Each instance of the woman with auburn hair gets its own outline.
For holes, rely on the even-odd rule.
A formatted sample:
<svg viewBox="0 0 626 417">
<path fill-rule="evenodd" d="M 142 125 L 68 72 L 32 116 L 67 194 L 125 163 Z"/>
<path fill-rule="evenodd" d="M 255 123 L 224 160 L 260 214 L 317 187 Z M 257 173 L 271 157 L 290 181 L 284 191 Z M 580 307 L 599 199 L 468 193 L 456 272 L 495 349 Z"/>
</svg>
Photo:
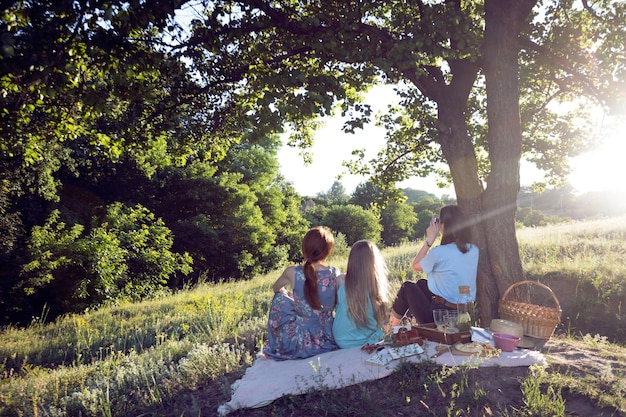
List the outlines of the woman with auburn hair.
<svg viewBox="0 0 626 417">
<path fill-rule="evenodd" d="M 336 342 L 340 348 L 348 348 L 376 343 L 384 338 L 384 326 L 387 320 L 387 311 L 386 307 L 388 288 L 387 267 L 377 245 L 364 239 L 355 243 L 352 247 L 349 255 L 346 274 L 338 277 L 338 297 L 333 326 L 333 334 Z"/>
<path fill-rule="evenodd" d="M 332 335 L 333 315 L 336 299 L 336 282 L 339 272 L 336 267 L 324 265 L 334 248 L 334 236 L 325 227 L 316 227 L 309 230 L 303 238 L 302 251 L 305 261 L 303 265 L 287 267 L 274 284 L 273 289 L 275 293 L 271 303 L 268 324 L 268 340 L 262 350 L 266 356 L 276 360 L 297 359 L 306 358 L 321 353 L 338 349 Z M 287 291 L 286 286 L 291 288 L 292 292 Z"/>
<path fill-rule="evenodd" d="M 411 266 L 416 271 L 425 273 L 428 279 L 420 279 L 416 282 L 407 281 L 403 283 L 392 306 L 391 313 L 389 317 L 389 328 L 399 325 L 404 315 L 409 311 L 419 324 L 429 323 L 433 321 L 432 310 L 437 309 L 456 310 L 459 291 L 459 286 L 469 286 L 471 295 L 476 300 L 476 283 L 479 254 L 479 248 L 471 242 L 471 223 L 458 205 L 449 205 L 441 208 L 439 217 L 432 218 L 429 226 L 426 230 L 426 238 L 413 260 Z M 442 236 L 440 245 L 431 249 L 440 232 Z"/>
</svg>

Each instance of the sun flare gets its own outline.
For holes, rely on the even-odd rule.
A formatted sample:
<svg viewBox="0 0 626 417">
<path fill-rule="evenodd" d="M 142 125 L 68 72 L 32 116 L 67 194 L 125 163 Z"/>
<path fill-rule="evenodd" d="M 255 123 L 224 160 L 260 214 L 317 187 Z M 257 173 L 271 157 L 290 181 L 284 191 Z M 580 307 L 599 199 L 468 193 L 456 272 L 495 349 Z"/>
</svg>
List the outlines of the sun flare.
<svg viewBox="0 0 626 417">
<path fill-rule="evenodd" d="M 626 162 L 626 124 L 622 123 L 607 136 L 603 140 L 599 147 L 573 159 L 572 164 L 573 169 L 570 178 L 570 182 L 581 194 L 596 191 L 611 192 L 611 199 L 617 204 L 626 205 L 626 179 L 624 173 Z"/>
</svg>

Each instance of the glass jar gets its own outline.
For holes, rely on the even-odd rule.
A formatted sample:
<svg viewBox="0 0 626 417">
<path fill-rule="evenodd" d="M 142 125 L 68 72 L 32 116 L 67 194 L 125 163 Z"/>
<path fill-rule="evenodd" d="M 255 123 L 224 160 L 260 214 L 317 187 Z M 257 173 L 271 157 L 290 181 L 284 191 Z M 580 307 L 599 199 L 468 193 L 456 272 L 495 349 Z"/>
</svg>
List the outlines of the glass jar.
<svg viewBox="0 0 626 417">
<path fill-rule="evenodd" d="M 469 331 L 471 326 L 475 326 L 476 321 L 475 312 L 475 303 L 470 291 L 470 286 L 461 285 L 463 286 L 459 286 L 459 294 L 457 302 L 457 309 L 458 315 L 457 322 L 459 331 Z"/>
</svg>

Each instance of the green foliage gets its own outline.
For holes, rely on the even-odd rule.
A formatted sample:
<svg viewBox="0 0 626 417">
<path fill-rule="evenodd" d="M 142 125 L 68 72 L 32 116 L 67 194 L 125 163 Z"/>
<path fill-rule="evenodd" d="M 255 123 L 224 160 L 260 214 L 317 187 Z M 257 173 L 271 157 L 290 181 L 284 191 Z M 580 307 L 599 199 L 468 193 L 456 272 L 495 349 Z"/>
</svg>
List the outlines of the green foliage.
<svg viewBox="0 0 626 417">
<path fill-rule="evenodd" d="M 201 280 L 220 280 L 232 278 L 245 278 L 283 266 L 289 260 L 296 262 L 301 259 L 300 243 L 310 224 L 300 214 L 301 199 L 278 173 L 276 154 L 280 141 L 277 137 L 257 138 L 257 142 L 242 142 L 225 152 L 220 162 L 195 160 L 184 166 L 158 167 L 151 178 L 129 157 L 113 162 L 95 158 L 85 158 L 76 168 L 81 174 L 77 179 L 70 174 L 64 175 L 59 202 L 54 205 L 63 224 L 85 224 L 89 238 L 84 236 L 65 246 L 67 266 L 57 269 L 55 281 L 60 282 L 67 277 L 65 284 L 82 301 L 72 306 L 78 309 L 120 296 L 144 297 L 157 294 L 154 287 L 181 287 L 194 284 Z M 109 213 L 110 219 L 103 218 L 102 206 L 113 201 L 121 201 L 127 206 L 141 205 L 158 217 L 159 227 L 166 227 L 172 231 L 167 238 L 169 256 L 186 258 L 185 263 L 194 269 L 173 269 L 171 259 L 164 256 L 160 271 L 152 269 L 163 242 L 151 243 L 138 231 L 121 236 L 108 229 L 124 230 L 130 226 L 119 223 L 125 218 L 125 214 Z M 32 283 L 23 283 L 37 300 L 33 309 L 37 313 L 50 294 L 53 316 L 69 307 L 56 308 L 64 296 L 40 290 L 34 296 Z M 42 269 L 42 276 L 56 267 L 39 267 L 34 263 L 28 266 L 30 276 L 23 275 L 23 279 L 35 279 L 36 268 Z M 97 279 L 79 276 L 83 264 L 97 275 Z M 137 280 L 129 282 L 121 295 L 116 292 L 129 274 Z M 32 313 L 18 307 L 13 317 L 20 320 L 20 311 L 29 318 Z M 130 224 L 139 221 L 137 215 L 126 220 Z M 50 245 L 60 243 L 53 237 L 49 237 Z M 42 246 L 43 255 L 32 253 L 38 258 L 45 255 L 46 246 Z M 134 259 L 131 263 L 126 258 L 129 253 Z M 149 233 L 161 234 L 152 228 Z"/>
<path fill-rule="evenodd" d="M 549 385 L 542 391 L 542 380 L 545 380 L 545 369 L 537 366 L 530 367 L 530 375 L 522 382 L 521 387 L 524 397 L 524 406 L 515 412 L 515 416 L 530 416 L 543 417 L 566 416 L 565 400 L 562 395 L 561 390 Z"/>
<path fill-rule="evenodd" d="M 241 184 L 239 174 L 224 173 L 210 178 L 194 178 L 171 181 L 162 194 L 162 200 L 173 207 L 182 198 L 189 203 L 187 207 L 188 211 L 177 216 L 169 215 L 173 230 L 177 238 L 177 251 L 190 251 L 196 260 L 196 268 L 212 278 L 224 278 L 250 276 L 261 272 L 267 267 L 262 260 L 262 255 L 268 255 L 273 248 L 276 237 L 275 231 L 266 224 L 256 196 L 246 184 Z"/>
<path fill-rule="evenodd" d="M 405 192 L 409 189 L 403 191 L 389 186 L 383 188 L 377 183 L 372 181 L 368 181 L 357 186 L 351 197 L 350 202 L 366 209 L 370 209 L 379 210 L 394 201 L 398 202 L 407 200 Z"/>
<path fill-rule="evenodd" d="M 275 162 L 275 156 L 264 153 L 262 149 L 253 147 L 254 155 L 244 148 L 234 149 L 217 172 L 212 172 L 210 163 L 197 161 L 186 167 L 169 169 L 161 173 L 160 182 L 164 185 L 154 190 L 155 199 L 144 202 L 165 218 L 175 237 L 174 249 L 178 252 L 188 252 L 194 259 L 195 280 L 200 274 L 211 280 L 219 280 L 227 278 L 246 278 L 283 266 L 287 260 L 299 260 L 301 240 L 308 229 L 308 223 L 300 213 L 300 199 L 291 186 L 279 178 L 271 165 Z M 251 158 L 257 165 L 253 170 L 247 162 Z M 261 158 L 269 158 L 262 167 Z"/>
<path fill-rule="evenodd" d="M 266 250 L 258 254 L 256 261 L 261 267 L 252 273 L 266 272 L 282 265 L 286 260 L 297 261 L 301 259 L 301 240 L 308 229 L 309 224 L 300 213 L 301 198 L 297 195 L 294 188 L 283 179 L 278 170 L 277 152 L 282 143 L 278 136 L 264 138 L 259 144 L 245 142 L 230 149 L 221 167 L 222 170 L 243 173 L 241 181 L 247 185 L 256 198 L 256 204 L 262 213 L 263 223 L 267 228 L 266 234 L 270 237 L 275 236 L 274 240 Z"/>
<path fill-rule="evenodd" d="M 101 235 L 112 235 L 119 239 L 119 245 L 124 251 L 124 259 L 128 267 L 127 275 L 122 282 L 117 281 L 121 296 L 133 300 L 139 300 L 148 296 L 167 286 L 169 278 L 176 273 L 188 274 L 191 270 L 191 257 L 187 254 L 178 254 L 171 252 L 173 237 L 170 231 L 165 225 L 162 219 L 158 219 L 147 209 L 139 205 L 132 207 L 126 207 L 119 203 L 115 203 L 107 207 L 105 220 L 92 230 L 101 231 Z"/>
<path fill-rule="evenodd" d="M 377 216 L 372 212 L 355 205 L 343 205 L 341 206 L 330 206 L 324 218 L 324 224 L 333 230 L 344 234 L 348 245 L 350 246 L 357 241 L 365 239 L 370 240 L 376 243 L 380 243 L 381 229 Z"/>
<path fill-rule="evenodd" d="M 413 236 L 416 223 L 418 219 L 411 206 L 404 202 L 391 201 L 388 205 L 381 210 L 381 218 L 380 223 L 382 227 L 381 237 L 384 244 L 389 246 L 396 245 L 408 242 Z"/>
<path fill-rule="evenodd" d="M 68 228 L 59 218 L 60 214 L 58 210 L 53 211 L 44 225 L 34 227 L 29 243 L 30 260 L 23 268 L 24 280 L 21 286 L 28 296 L 37 295 L 36 300 L 45 293 L 44 301 L 50 304 L 54 313 L 76 312 L 105 303 L 123 300 L 138 300 L 164 292 L 171 276 L 178 273 L 187 274 L 191 271 L 191 259 L 189 255 L 174 254 L 170 251 L 173 241 L 170 230 L 144 206 L 126 207 L 119 202 L 108 206 L 103 218 L 94 218 L 91 227 L 84 233 L 85 227 L 78 224 Z"/>
<path fill-rule="evenodd" d="M 351 196 L 350 203 L 360 206 L 365 209 L 369 209 L 378 201 L 383 198 L 383 194 L 382 189 L 375 184 L 371 182 L 366 182 L 358 185 L 357 186 Z"/>
<path fill-rule="evenodd" d="M 59 212 L 55 210 L 51 213 L 44 226 L 33 228 L 29 247 L 33 260 L 24 267 L 24 272 L 40 271 L 39 277 L 35 279 L 30 280 L 33 287 L 40 287 L 49 283 L 53 278 L 51 272 L 63 265 L 68 263 L 69 259 L 61 254 L 63 248 L 74 242 L 83 232 L 84 226 L 80 225 L 74 225 L 70 230 L 66 230 L 66 226 L 64 222 L 59 222 Z M 27 292 L 32 293 L 35 288 L 24 288 Z"/>
<path fill-rule="evenodd" d="M 444 203 L 443 205 L 451 204 L 445 201 L 445 196 L 440 199 L 435 195 L 431 193 L 425 191 L 412 189 L 410 188 L 406 188 L 402 190 L 403 194 L 406 198 L 406 202 L 410 204 L 414 204 L 418 207 L 430 207 L 439 204 Z"/>
<path fill-rule="evenodd" d="M 324 199 L 328 201 L 329 205 L 340 205 L 348 203 L 349 198 L 341 182 L 335 180 L 330 189 L 326 192 L 318 193 L 318 197 Z"/>
<path fill-rule="evenodd" d="M 565 219 L 554 216 L 547 216 L 543 211 L 536 210 L 529 208 L 519 208 L 516 213 L 516 220 L 521 226 L 532 227 L 541 226 L 545 226 L 549 224 L 558 223 L 564 221 Z"/>
<path fill-rule="evenodd" d="M 346 261 L 350 251 L 350 246 L 347 244 L 346 237 L 343 233 L 339 232 L 340 233 L 333 232 L 335 240 L 334 245 L 334 249 L 330 259 L 328 263 L 345 262 Z M 346 270 L 344 268 L 340 270 Z"/>
<path fill-rule="evenodd" d="M 121 200 L 130 207 L 138 203 L 158 213 L 139 197 L 145 189 L 146 179 L 165 167 L 185 164 L 190 158 L 218 163 L 233 143 L 238 143 L 249 124 L 220 114 L 219 98 L 212 95 L 210 86 L 191 76 L 188 67 L 168 43 L 180 41 L 181 27 L 171 19 L 182 2 L 165 0 L 142 2 L 112 1 L 105 4 L 84 2 L 62 2 L 45 0 L 36 2 L 8 2 L 0 10 L 0 94 L 0 209 L 5 220 L 1 249 L 3 287 L 0 294 L 4 322 L 27 321 L 32 312 L 14 287 L 26 289 L 33 304 L 43 305 L 49 299 L 61 311 L 72 311 L 118 297 L 143 297 L 162 287 L 166 279 L 186 274 L 190 260 L 187 255 L 170 253 L 165 247 L 172 244 L 155 222 L 148 229 L 155 242 L 139 234 L 123 233 L 136 247 L 123 247 L 121 236 L 97 224 L 89 226 L 91 216 L 101 216 L 90 203 L 80 207 L 80 194 L 90 192 L 105 205 Z M 51 206 L 59 210 L 58 231 L 51 224 L 46 230 L 30 230 L 47 221 Z M 86 234 L 71 242 L 73 228 L 62 224 L 86 225 Z M 134 173 L 123 183 L 115 183 L 117 170 Z M 148 267 L 164 254 L 162 266 L 156 269 Z M 76 299 L 76 304 L 61 306 L 61 300 Z M 79 191 L 75 197 L 66 191 L 70 186 Z M 286 249 L 279 247 L 276 257 L 283 258 Z M 23 268 L 23 283 L 16 278 Z M 133 198 L 122 198 L 133 192 Z M 26 248 L 32 235 L 31 248 Z"/>
<path fill-rule="evenodd" d="M 325 218 L 330 208 L 324 205 L 316 204 L 311 207 L 304 210 L 303 215 L 312 227 L 320 225 L 324 225 Z"/>
<path fill-rule="evenodd" d="M 157 165 L 171 163 L 172 159 L 190 154 L 182 132 L 190 133 L 191 123 L 184 127 L 178 123 L 180 112 L 190 111 L 188 106 L 172 106 L 172 99 L 186 89 L 200 92 L 192 82 L 185 80 L 185 67 L 153 46 L 160 36 L 157 29 L 163 30 L 168 16 L 173 16 L 174 6 L 170 1 L 152 1 L 148 12 L 145 5 L 137 3 L 131 7 L 125 2 L 110 2 L 106 8 L 84 3 L 44 1 L 27 2 L 2 10 L 3 51 L 0 84 L 3 111 L 0 115 L 2 143 L 0 150 L 5 163 L 21 174 L 16 178 L 22 188 L 14 193 L 29 191 L 53 200 L 59 183 L 55 175 L 62 167 L 72 169 L 84 157 L 92 156 L 115 160 L 127 153 L 148 173 Z M 170 142 L 165 155 L 163 130 L 180 138 L 176 147 Z"/>
<path fill-rule="evenodd" d="M 20 213 L 10 212 L 10 203 L 8 199 L 8 192 L 10 185 L 8 180 L 0 181 L 0 259 L 9 254 L 16 244 L 22 224 L 19 214 Z"/>
<path fill-rule="evenodd" d="M 311 224 L 327 224 L 330 220 L 337 227 L 349 227 L 347 219 L 341 220 L 339 215 L 334 212 L 337 206 L 344 206 L 351 205 L 352 207 L 343 209 L 344 212 L 353 212 L 358 215 L 359 211 L 355 206 L 373 214 L 379 219 L 381 238 L 381 245 L 395 245 L 407 242 L 415 234 L 413 229 L 417 219 L 411 206 L 404 202 L 405 198 L 400 190 L 394 189 L 384 189 L 371 181 L 358 185 L 348 201 L 345 197 L 332 199 L 328 196 L 332 193 L 320 194 L 317 199 L 318 204 L 306 209 L 304 214 Z M 337 205 L 337 200 L 344 203 Z M 337 229 L 342 231 L 345 229 Z"/>
</svg>

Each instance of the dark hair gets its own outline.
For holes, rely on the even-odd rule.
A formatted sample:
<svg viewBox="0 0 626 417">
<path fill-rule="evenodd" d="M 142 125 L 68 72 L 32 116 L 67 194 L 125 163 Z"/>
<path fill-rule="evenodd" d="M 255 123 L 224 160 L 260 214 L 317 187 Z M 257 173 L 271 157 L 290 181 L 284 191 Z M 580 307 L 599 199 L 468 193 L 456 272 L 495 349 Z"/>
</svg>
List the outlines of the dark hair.
<svg viewBox="0 0 626 417">
<path fill-rule="evenodd" d="M 327 259 L 330 255 L 334 247 L 334 238 L 331 232 L 323 227 L 319 226 L 309 230 L 304 237 L 302 243 L 302 251 L 305 261 L 303 268 L 305 277 L 304 290 L 305 299 L 313 309 L 319 309 L 322 307 L 319 299 L 319 295 L 317 289 L 317 275 L 313 263 Z"/>
<path fill-rule="evenodd" d="M 451 243 L 455 243 L 459 250 L 463 253 L 465 253 L 469 250 L 468 245 L 472 239 L 471 226 L 469 221 L 458 205 L 443 206 L 440 211 L 440 221 L 444 226 L 444 232 L 440 243 L 443 245 Z"/>
</svg>

